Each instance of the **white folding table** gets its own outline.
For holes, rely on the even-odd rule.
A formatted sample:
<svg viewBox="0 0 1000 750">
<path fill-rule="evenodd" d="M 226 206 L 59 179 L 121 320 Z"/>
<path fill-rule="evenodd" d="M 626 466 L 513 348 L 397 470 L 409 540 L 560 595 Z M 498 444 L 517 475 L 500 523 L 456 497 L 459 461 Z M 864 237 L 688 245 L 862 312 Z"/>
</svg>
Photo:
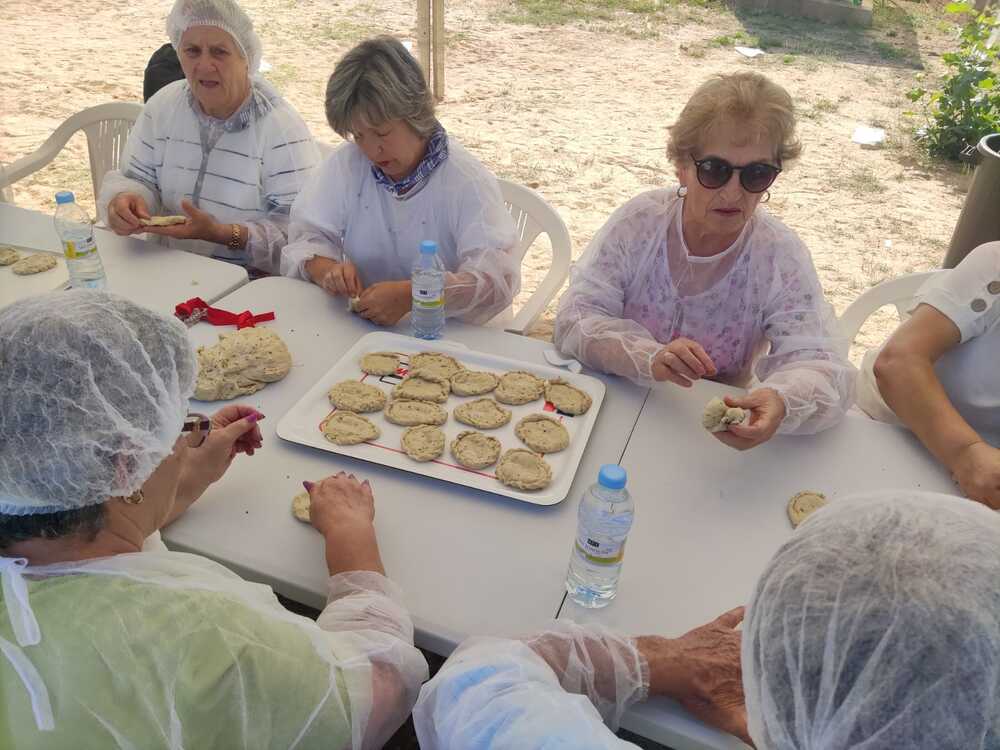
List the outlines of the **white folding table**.
<svg viewBox="0 0 1000 750">
<path fill-rule="evenodd" d="M 793 533 L 786 512 L 787 501 L 800 490 L 819 490 L 832 502 L 851 493 L 892 488 L 904 488 L 955 493 L 955 485 L 909 431 L 850 413 L 840 425 L 812 436 L 778 436 L 751 451 L 739 452 L 724 446 L 701 427 L 701 410 L 710 398 L 735 391 L 703 380 L 688 391 L 666 383 L 652 388 L 622 460 L 629 476 L 628 485 L 637 502 L 635 522 L 627 542 L 618 596 L 603 610 L 586 610 L 566 600 L 558 616 L 579 622 L 599 623 L 625 634 L 676 637 L 747 601 L 758 576 L 775 551 Z M 677 750 L 729 750 L 746 746 L 730 735 L 705 727 L 669 700 L 657 698 L 636 706 L 624 716 L 623 727 Z"/>
<path fill-rule="evenodd" d="M 322 537 L 313 529 L 295 520 L 290 513 L 291 498 L 302 490 L 301 480 L 315 480 L 343 470 L 371 480 L 376 495 L 376 531 L 388 575 L 402 587 L 417 629 L 417 645 L 446 656 L 462 639 L 473 634 L 526 634 L 556 616 L 575 531 L 578 497 L 596 478 L 600 464 L 619 461 L 648 390 L 606 375 L 607 395 L 568 498 L 558 505 L 542 507 L 283 441 L 274 435 L 277 421 L 359 337 L 378 328 L 347 311 L 344 298 L 332 298 L 315 285 L 285 278 L 266 278 L 247 284 L 217 304 L 232 311 L 275 312 L 277 320 L 264 324 L 281 334 L 293 355 L 293 369 L 286 378 L 242 400 L 267 415 L 261 423 L 264 448 L 253 457 L 239 456 L 227 474 L 162 535 L 170 548 L 209 556 L 249 579 L 266 583 L 286 597 L 319 608 L 325 603 L 327 578 Z M 448 321 L 445 337 L 478 349 L 543 365 L 546 343 L 492 329 Z M 203 322 L 190 329 L 193 340 L 200 345 L 213 343 L 224 328 L 214 328 Z M 211 411 L 221 405 L 192 401 L 193 411 Z"/>
<path fill-rule="evenodd" d="M 108 230 L 95 229 L 95 238 L 108 280 L 108 289 L 152 309 L 172 313 L 176 304 L 197 296 L 211 303 L 246 283 L 248 279 L 246 270 L 233 264 L 167 247 L 134 237 L 121 237 Z M 8 267 L 0 267 L 0 307 L 37 294 L 64 288 L 68 280 L 60 243 L 50 215 L 0 202 L 0 244 L 8 244 L 59 255 L 59 263 L 56 269 L 31 276 L 15 276 Z"/>
</svg>

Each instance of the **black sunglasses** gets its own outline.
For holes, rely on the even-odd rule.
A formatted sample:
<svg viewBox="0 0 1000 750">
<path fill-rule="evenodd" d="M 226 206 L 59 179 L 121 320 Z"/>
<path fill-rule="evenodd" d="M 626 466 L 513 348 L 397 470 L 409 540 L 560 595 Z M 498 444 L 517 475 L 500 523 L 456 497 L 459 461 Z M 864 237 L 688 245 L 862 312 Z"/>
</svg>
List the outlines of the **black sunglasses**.
<svg viewBox="0 0 1000 750">
<path fill-rule="evenodd" d="M 739 171 L 739 181 L 742 187 L 749 193 L 761 193 L 765 191 L 771 186 L 782 169 L 777 166 L 761 162 L 755 162 L 740 166 L 735 166 L 723 159 L 711 156 L 703 159 L 696 159 L 692 156 L 695 165 L 698 182 L 707 189 L 719 189 L 728 183 L 734 171 Z"/>
</svg>

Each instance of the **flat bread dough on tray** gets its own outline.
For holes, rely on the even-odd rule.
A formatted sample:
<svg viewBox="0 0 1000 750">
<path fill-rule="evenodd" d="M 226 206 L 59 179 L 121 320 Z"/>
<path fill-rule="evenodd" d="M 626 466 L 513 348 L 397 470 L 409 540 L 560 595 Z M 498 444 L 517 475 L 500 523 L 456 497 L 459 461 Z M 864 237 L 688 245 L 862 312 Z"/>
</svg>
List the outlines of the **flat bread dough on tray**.
<svg viewBox="0 0 1000 750">
<path fill-rule="evenodd" d="M 447 401 L 450 391 L 450 383 L 448 379 L 427 371 L 417 369 L 409 372 L 393 390 L 393 398 L 419 400 L 437 403 L 443 403 Z"/>
<path fill-rule="evenodd" d="M 592 399 L 588 393 L 560 378 L 547 381 L 544 391 L 546 400 L 554 405 L 559 412 L 570 415 L 577 416 L 586 413 L 592 405 Z"/>
<path fill-rule="evenodd" d="M 478 429 L 494 429 L 507 424 L 511 420 L 512 412 L 501 406 L 494 400 L 490 398 L 482 398 L 459 405 L 453 411 L 453 416 L 456 421 L 469 425 Z"/>
<path fill-rule="evenodd" d="M 395 374 L 400 364 L 400 354 L 392 352 L 373 352 L 362 356 L 360 363 L 360 367 L 362 371 L 368 374 L 378 376 L 392 375 Z"/>
<path fill-rule="evenodd" d="M 373 385 L 355 380 L 347 380 L 335 384 L 328 393 L 328 397 L 331 404 L 339 409 L 360 413 L 379 411 L 384 407 L 387 399 L 385 392 Z"/>
<path fill-rule="evenodd" d="M 446 379 L 465 368 L 459 362 L 449 355 L 437 352 L 422 352 L 409 356 L 409 367 L 411 371 L 418 370 L 432 373 Z"/>
<path fill-rule="evenodd" d="M 441 426 L 447 421 L 447 411 L 438 404 L 428 401 L 394 398 L 389 401 L 384 410 L 384 417 L 390 423 L 402 426 L 427 425 Z"/>
<path fill-rule="evenodd" d="M 338 410 L 326 420 L 323 430 L 324 437 L 337 445 L 354 445 L 378 438 L 381 434 L 380 429 L 366 417 L 349 411 Z"/>
<path fill-rule="evenodd" d="M 452 441 L 450 447 L 452 455 L 460 465 L 474 469 L 481 469 L 493 465 L 499 458 L 502 448 L 500 441 L 493 437 L 474 431 L 463 431 Z"/>
<path fill-rule="evenodd" d="M 444 432 L 438 426 L 426 425 L 410 426 L 405 430 L 401 438 L 401 447 L 405 454 L 417 462 L 426 462 L 438 458 L 443 454 L 446 440 Z"/>
<path fill-rule="evenodd" d="M 564 449 L 570 444 L 570 437 L 566 428 L 558 419 L 542 414 L 531 414 L 521 419 L 515 427 L 515 435 L 535 453 L 554 453 Z"/>
<path fill-rule="evenodd" d="M 504 453 L 496 469 L 496 477 L 503 484 L 519 490 L 538 490 L 546 487 L 552 482 L 552 468 L 540 455 L 525 449 L 510 449 Z"/>
<path fill-rule="evenodd" d="M 499 378 L 492 373 L 469 370 L 462 370 L 453 374 L 450 379 L 452 393 L 459 396 L 472 396 L 483 395 L 496 389 L 499 383 Z"/>
<path fill-rule="evenodd" d="M 500 402 L 513 405 L 521 405 L 538 399 L 543 395 L 545 387 L 545 381 L 529 372 L 523 371 L 512 371 L 501 376 L 499 384 L 493 395 Z"/>
</svg>

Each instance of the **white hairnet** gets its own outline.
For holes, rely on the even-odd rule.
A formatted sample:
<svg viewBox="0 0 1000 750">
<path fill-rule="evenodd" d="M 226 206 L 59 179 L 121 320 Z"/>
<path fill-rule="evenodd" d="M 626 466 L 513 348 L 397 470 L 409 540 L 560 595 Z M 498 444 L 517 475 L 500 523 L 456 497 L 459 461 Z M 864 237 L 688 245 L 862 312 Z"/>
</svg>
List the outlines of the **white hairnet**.
<svg viewBox="0 0 1000 750">
<path fill-rule="evenodd" d="M 250 74 L 254 75 L 258 72 L 262 53 L 262 46 L 259 38 L 254 30 L 252 20 L 234 0 L 177 0 L 167 18 L 166 25 L 167 35 L 176 51 L 180 54 L 179 46 L 183 33 L 192 26 L 214 26 L 228 33 L 235 41 L 247 62 Z"/>
<path fill-rule="evenodd" d="M 196 373 L 196 359 L 183 324 L 112 294 L 74 289 L 40 295 L 0 310 L 0 514 L 17 515 L 48 513 L 101 503 L 114 496 L 127 496 L 139 488 L 168 453 L 179 436 Z"/>
<path fill-rule="evenodd" d="M 758 748 L 769 750 L 893 750 L 900 748 L 994 749 L 1000 747 L 1000 526 L 1000 517 L 977 503 L 938 494 L 899 491 L 868 494 L 835 502 L 808 520 L 775 555 L 758 581 L 744 625 L 742 657 L 749 732 Z"/>
</svg>

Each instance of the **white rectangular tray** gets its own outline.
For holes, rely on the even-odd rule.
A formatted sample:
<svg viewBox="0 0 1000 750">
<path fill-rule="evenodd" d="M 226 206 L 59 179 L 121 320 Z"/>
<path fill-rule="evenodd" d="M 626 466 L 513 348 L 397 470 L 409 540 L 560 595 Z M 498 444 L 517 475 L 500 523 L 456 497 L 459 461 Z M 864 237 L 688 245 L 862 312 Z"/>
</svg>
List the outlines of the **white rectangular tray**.
<svg viewBox="0 0 1000 750">
<path fill-rule="evenodd" d="M 605 396 L 605 384 L 592 376 L 571 373 L 545 365 L 537 365 L 470 349 L 456 342 L 423 340 L 388 332 L 375 332 L 363 336 L 284 416 L 277 426 L 277 433 L 283 440 L 353 457 L 540 505 L 556 505 L 567 496 Z M 340 446 L 326 440 L 319 425 L 333 412 L 327 394 L 332 386 L 344 380 L 357 379 L 374 385 L 389 393 L 401 376 L 369 376 L 361 371 L 359 364 L 362 355 L 379 351 L 393 351 L 403 355 L 403 371 L 409 355 L 423 351 L 440 351 L 452 356 L 468 368 L 501 374 L 513 370 L 524 370 L 546 379 L 560 377 L 588 393 L 594 402 L 586 414 L 575 417 L 558 413 L 542 399 L 520 406 L 502 405 L 513 412 L 511 421 L 501 428 L 482 431 L 500 440 L 503 450 L 525 447 L 513 432 L 515 424 L 527 414 L 543 412 L 560 419 L 570 434 L 570 446 L 565 450 L 544 456 L 553 470 L 553 481 L 547 488 L 535 491 L 520 491 L 501 484 L 494 476 L 495 466 L 480 470 L 467 469 L 455 463 L 450 453 L 450 443 L 461 431 L 474 429 L 454 420 L 450 413 L 461 403 L 490 395 L 467 397 L 451 395 L 444 406 L 450 415 L 442 427 L 446 436 L 446 452 L 436 461 L 422 463 L 411 460 L 400 449 L 401 436 L 405 428 L 388 422 L 380 412 L 365 415 L 381 428 L 382 435 L 374 441 L 354 446 Z"/>
</svg>

